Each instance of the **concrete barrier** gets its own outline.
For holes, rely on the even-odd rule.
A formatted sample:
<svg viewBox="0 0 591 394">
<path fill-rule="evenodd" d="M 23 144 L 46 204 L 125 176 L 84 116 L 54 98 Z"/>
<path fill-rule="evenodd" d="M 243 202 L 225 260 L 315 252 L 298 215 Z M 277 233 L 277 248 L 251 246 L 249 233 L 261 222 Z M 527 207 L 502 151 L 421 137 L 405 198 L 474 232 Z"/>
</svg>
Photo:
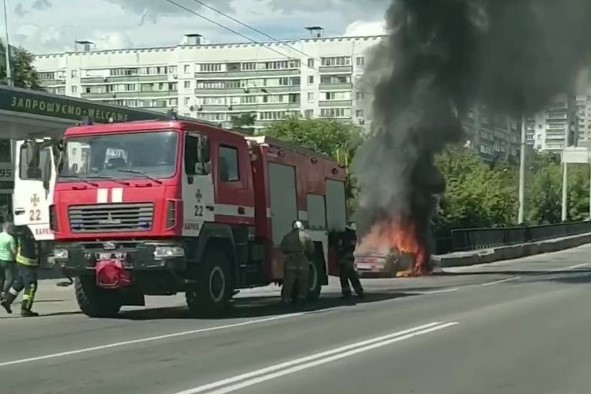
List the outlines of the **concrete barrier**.
<svg viewBox="0 0 591 394">
<path fill-rule="evenodd" d="M 498 261 L 514 259 L 539 254 L 555 252 L 576 247 L 584 244 L 591 243 L 591 233 L 587 233 L 578 235 L 523 244 L 497 247 L 495 248 L 452 253 L 443 255 L 436 255 L 432 256 L 433 264 L 436 270 L 447 267 L 456 267 L 490 263 Z"/>
</svg>

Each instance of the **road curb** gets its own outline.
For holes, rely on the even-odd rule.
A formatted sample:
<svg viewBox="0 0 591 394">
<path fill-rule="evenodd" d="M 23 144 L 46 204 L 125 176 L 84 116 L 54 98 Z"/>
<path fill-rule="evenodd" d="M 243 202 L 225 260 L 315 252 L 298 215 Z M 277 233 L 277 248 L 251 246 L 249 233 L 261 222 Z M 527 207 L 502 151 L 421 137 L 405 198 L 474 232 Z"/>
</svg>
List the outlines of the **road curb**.
<svg viewBox="0 0 591 394">
<path fill-rule="evenodd" d="M 574 236 L 558 238 L 535 242 L 516 245 L 505 246 L 494 248 L 461 252 L 457 252 L 444 255 L 436 255 L 432 256 L 433 265 L 439 269 L 447 267 L 457 267 L 491 263 L 499 261 L 515 259 L 540 254 L 555 252 L 580 246 L 584 244 L 591 243 L 591 233 L 587 233 Z"/>
</svg>

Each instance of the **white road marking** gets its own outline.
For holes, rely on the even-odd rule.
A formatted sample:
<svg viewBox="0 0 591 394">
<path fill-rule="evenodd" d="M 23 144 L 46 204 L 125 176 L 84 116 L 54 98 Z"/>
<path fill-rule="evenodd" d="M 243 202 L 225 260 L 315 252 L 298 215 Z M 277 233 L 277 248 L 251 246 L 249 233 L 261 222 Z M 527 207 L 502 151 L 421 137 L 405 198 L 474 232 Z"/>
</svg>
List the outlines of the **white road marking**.
<svg viewBox="0 0 591 394">
<path fill-rule="evenodd" d="M 394 343 L 450 327 L 459 323 L 457 322 L 444 323 L 438 322 L 435 322 L 401 331 L 359 342 L 292 360 L 214 382 L 176 393 L 174 394 L 194 394 L 206 392 L 209 394 L 222 394 L 231 392 L 269 380 L 293 373 L 319 365 L 324 364 Z M 210 390 L 219 389 L 220 390 L 210 391 Z M 233 384 L 237 382 L 241 383 Z"/>
<path fill-rule="evenodd" d="M 480 286 L 488 286 L 503 283 L 519 279 L 522 277 L 518 276 L 515 276 L 513 277 L 507 278 L 490 282 L 488 282 L 480 284 Z"/>
<path fill-rule="evenodd" d="M 550 270 L 555 272 L 558 271 L 564 271 L 573 270 L 579 268 L 581 268 L 588 265 L 590 263 L 581 263 L 583 264 L 579 264 L 567 267 L 562 267 Z"/>
<path fill-rule="evenodd" d="M 427 291 L 416 292 L 415 294 L 424 295 L 436 294 L 453 292 L 456 291 L 457 291 L 461 288 L 450 288 L 446 289 L 441 289 L 437 290 Z M 404 291 L 404 289 L 401 290 Z"/>
<path fill-rule="evenodd" d="M 304 315 L 306 313 L 292 313 L 283 315 L 237 323 L 179 332 L 174 333 L 119 342 L 97 346 L 56 353 L 4 362 L 0 362 L 0 367 L 4 367 L 9 366 L 63 357 L 103 350 L 113 348 L 126 346 L 149 342 L 202 333 L 252 325 Z"/>
</svg>

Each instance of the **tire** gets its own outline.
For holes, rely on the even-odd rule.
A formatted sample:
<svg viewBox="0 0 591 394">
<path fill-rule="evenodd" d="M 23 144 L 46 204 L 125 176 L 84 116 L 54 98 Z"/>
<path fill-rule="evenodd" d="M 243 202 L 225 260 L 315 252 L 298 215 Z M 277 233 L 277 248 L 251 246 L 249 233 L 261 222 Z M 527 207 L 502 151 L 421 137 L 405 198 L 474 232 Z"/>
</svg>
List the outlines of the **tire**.
<svg viewBox="0 0 591 394">
<path fill-rule="evenodd" d="M 323 260 L 316 254 L 314 259 L 310 263 L 309 274 L 308 278 L 309 284 L 308 292 L 306 297 L 307 301 L 315 301 L 319 299 L 321 293 L 322 287 L 322 275 L 324 275 L 324 267 L 322 263 Z"/>
<path fill-rule="evenodd" d="M 202 268 L 199 272 L 195 288 L 186 291 L 186 301 L 191 314 L 196 317 L 211 317 L 216 316 L 224 312 L 228 307 L 234 291 L 232 278 L 230 269 L 231 265 L 229 258 L 220 248 L 209 247 L 205 254 Z"/>
<path fill-rule="evenodd" d="M 97 287 L 94 281 L 94 276 L 86 276 L 76 277 L 74 281 L 76 299 L 81 310 L 85 314 L 90 317 L 97 318 L 101 318 L 116 317 L 122 305 L 118 292 L 113 290 L 106 290 Z"/>
</svg>

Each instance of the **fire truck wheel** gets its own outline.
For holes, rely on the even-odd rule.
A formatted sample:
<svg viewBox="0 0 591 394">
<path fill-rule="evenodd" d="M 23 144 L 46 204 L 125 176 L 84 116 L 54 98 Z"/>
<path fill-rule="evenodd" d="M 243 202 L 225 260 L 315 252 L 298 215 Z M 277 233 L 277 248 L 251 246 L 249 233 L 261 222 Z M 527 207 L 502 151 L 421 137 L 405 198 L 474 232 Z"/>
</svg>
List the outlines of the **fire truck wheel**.
<svg viewBox="0 0 591 394">
<path fill-rule="evenodd" d="M 82 312 L 88 316 L 97 318 L 106 317 L 113 317 L 117 315 L 121 307 L 121 302 L 118 292 L 101 289 L 96 286 L 92 276 L 75 277 L 75 293 L 78 304 Z"/>
<path fill-rule="evenodd" d="M 318 258 L 314 258 L 310 263 L 309 274 L 308 278 L 309 280 L 309 285 L 307 297 L 307 301 L 316 301 L 320 296 L 322 286 L 322 282 L 323 266 Z"/>
<path fill-rule="evenodd" d="M 194 316 L 203 317 L 208 317 L 216 315 L 224 311 L 228 305 L 233 293 L 233 283 L 230 271 L 230 262 L 226 254 L 221 249 L 210 247 L 207 251 L 203 261 L 203 266 L 197 279 L 197 283 L 194 289 L 187 290 L 186 295 L 186 301 L 190 311 Z"/>
</svg>

